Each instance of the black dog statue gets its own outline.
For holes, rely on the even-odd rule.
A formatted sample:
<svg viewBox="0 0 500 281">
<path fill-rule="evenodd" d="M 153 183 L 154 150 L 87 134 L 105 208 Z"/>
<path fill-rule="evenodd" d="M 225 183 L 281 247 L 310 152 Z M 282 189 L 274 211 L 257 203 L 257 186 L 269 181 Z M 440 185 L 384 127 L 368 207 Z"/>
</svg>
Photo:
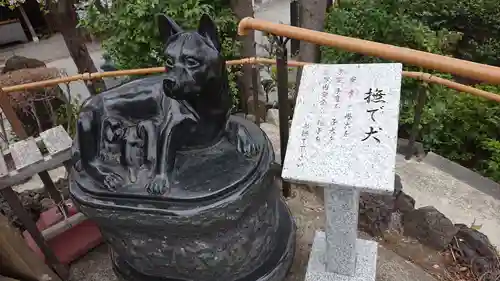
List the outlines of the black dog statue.
<svg viewBox="0 0 500 281">
<path fill-rule="evenodd" d="M 169 189 L 175 168 L 176 156 L 179 151 L 202 149 L 215 145 L 224 138 L 236 146 L 237 151 L 248 157 L 254 157 L 259 151 L 259 147 L 252 140 L 245 128 L 233 122 L 228 122 L 231 104 L 225 61 L 221 54 L 221 44 L 215 24 L 206 14 L 202 17 L 197 31 L 185 32 L 170 18 L 162 15 L 158 17 L 160 34 L 165 44 L 165 74 L 139 79 L 108 91 L 92 98 L 83 106 L 77 125 L 77 134 L 73 152 L 76 170 L 83 170 L 97 184 L 108 190 L 119 191 L 132 183 L 136 186 L 144 186 L 149 195 L 164 195 Z"/>
</svg>

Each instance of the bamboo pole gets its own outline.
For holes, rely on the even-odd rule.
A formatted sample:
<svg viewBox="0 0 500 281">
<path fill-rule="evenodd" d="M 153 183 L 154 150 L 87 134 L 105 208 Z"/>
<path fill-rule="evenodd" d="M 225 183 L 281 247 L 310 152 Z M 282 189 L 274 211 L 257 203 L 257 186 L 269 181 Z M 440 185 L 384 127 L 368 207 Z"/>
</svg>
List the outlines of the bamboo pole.
<svg viewBox="0 0 500 281">
<path fill-rule="evenodd" d="M 156 67 L 152 68 L 148 68 L 127 70 L 114 71 L 101 73 L 87 73 L 35 82 L 1 88 L 2 92 L 8 92 L 23 91 L 31 89 L 47 87 L 69 82 L 83 80 L 88 80 L 106 77 L 112 77 L 132 75 L 140 75 L 160 73 L 165 71 L 165 67 Z M 500 102 L 500 95 L 478 89 L 455 82 L 426 73 L 420 72 L 411 72 L 403 71 L 403 77 L 418 79 L 426 82 L 443 85 L 461 92 L 465 92 L 477 96 L 498 102 Z M 267 58 L 252 57 L 236 60 L 227 61 L 227 65 L 254 64 L 276 64 L 276 60 Z M 290 67 L 301 67 L 311 63 L 290 60 L 287 65 Z"/>
<path fill-rule="evenodd" d="M 492 66 L 444 56 L 411 49 L 354 38 L 327 33 L 281 24 L 274 23 L 267 21 L 246 17 L 240 21 L 238 28 L 238 35 L 246 35 L 249 30 L 257 30 L 267 32 L 276 35 L 304 41 L 320 45 L 335 47 L 346 51 L 383 58 L 389 60 L 436 70 L 494 84 L 500 84 L 500 68 Z"/>
<path fill-rule="evenodd" d="M 465 85 L 446 79 L 440 77 L 434 76 L 428 73 L 418 72 L 411 72 L 403 71 L 403 77 L 413 78 L 430 83 L 439 84 L 451 88 L 460 92 L 465 92 L 476 96 L 481 97 L 498 102 L 500 102 L 500 95 L 482 90 L 469 86 Z"/>
</svg>

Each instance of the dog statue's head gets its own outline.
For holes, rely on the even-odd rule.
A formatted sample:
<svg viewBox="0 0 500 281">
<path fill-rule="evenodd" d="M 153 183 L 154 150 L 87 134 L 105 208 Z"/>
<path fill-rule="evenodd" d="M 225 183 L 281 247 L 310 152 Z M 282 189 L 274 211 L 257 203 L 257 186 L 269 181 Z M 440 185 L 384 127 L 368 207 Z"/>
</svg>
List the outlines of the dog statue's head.
<svg viewBox="0 0 500 281">
<path fill-rule="evenodd" d="M 164 50 L 166 73 L 166 77 L 163 83 L 163 87 L 166 95 L 174 99 L 181 100 L 194 100 L 207 95 L 220 94 L 221 89 L 227 81 L 227 76 L 225 66 L 225 61 L 221 54 L 221 45 L 216 26 L 208 15 L 203 15 L 199 23 L 198 31 L 184 32 L 172 19 L 164 15 L 158 15 L 158 21 L 160 34 L 165 46 Z"/>
</svg>

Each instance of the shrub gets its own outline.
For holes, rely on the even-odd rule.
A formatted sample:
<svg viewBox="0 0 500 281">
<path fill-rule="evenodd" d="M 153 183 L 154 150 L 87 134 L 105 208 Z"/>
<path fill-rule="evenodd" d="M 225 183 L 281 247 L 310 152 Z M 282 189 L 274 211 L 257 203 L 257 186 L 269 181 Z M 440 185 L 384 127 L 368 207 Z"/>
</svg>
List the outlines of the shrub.
<svg viewBox="0 0 500 281">
<path fill-rule="evenodd" d="M 418 90 L 426 91 L 428 95 L 420 126 L 419 138 L 426 148 L 468 167 L 474 169 L 495 180 L 500 181 L 500 142 L 496 141 L 500 136 L 500 104 L 455 91 L 440 85 L 426 85 L 417 80 L 404 78 L 402 85 L 402 92 L 399 135 L 406 138 L 413 122 L 414 110 L 414 101 Z M 342 2 L 341 8 L 333 8 L 329 13 L 325 24 L 327 32 L 395 45 L 446 55 L 454 55 L 462 39 L 462 33 L 445 29 L 446 25 L 441 25 L 437 22 L 431 23 L 407 12 L 411 4 L 401 0 L 355 0 L 348 2 Z M 322 61 L 326 63 L 361 63 L 388 62 L 381 59 L 347 52 L 330 48 L 322 47 Z M 500 88 L 482 86 L 491 92 L 500 92 Z M 433 73 L 445 78 L 452 79 L 451 75 Z M 415 67 L 405 65 L 405 69 L 420 70 Z M 427 0 L 417 0 L 421 3 Z M 482 48 L 489 48 L 483 44 Z"/>
<path fill-rule="evenodd" d="M 116 2 L 102 13 L 95 5 L 80 6 L 80 24 L 96 36 L 101 39 L 102 45 L 107 55 L 118 69 L 127 69 L 151 67 L 163 65 L 162 46 L 156 21 L 156 15 L 161 12 L 171 17 L 182 27 L 186 29 L 193 29 L 197 28 L 199 20 L 203 14 L 209 14 L 214 20 L 218 26 L 223 48 L 223 55 L 228 59 L 238 57 L 239 44 L 236 40 L 237 20 L 228 6 L 221 1 L 195 0 L 171 0 L 167 1 L 155 0 L 126 0 Z M 235 77 L 238 73 L 238 68 L 233 68 L 230 74 L 232 93 L 236 103 L 237 92 Z"/>
<path fill-rule="evenodd" d="M 424 22 L 430 27 L 435 30 L 443 28 L 462 33 L 462 37 L 457 46 L 454 52 L 454 56 L 465 59 L 495 65 L 500 65 L 500 28 L 500 6 L 497 0 L 438 0 L 398 0 L 399 11 Z"/>
</svg>

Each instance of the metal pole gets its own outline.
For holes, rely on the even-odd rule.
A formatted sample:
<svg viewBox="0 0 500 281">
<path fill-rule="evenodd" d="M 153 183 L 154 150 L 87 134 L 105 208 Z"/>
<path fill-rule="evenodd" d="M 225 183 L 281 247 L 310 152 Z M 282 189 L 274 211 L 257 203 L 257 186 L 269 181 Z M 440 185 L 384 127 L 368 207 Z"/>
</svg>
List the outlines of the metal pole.
<svg viewBox="0 0 500 281">
<path fill-rule="evenodd" d="M 300 27 L 300 17 L 299 19 L 300 8 L 299 1 L 297 0 L 291 0 L 290 3 L 290 22 L 292 26 Z M 297 56 L 300 50 L 300 41 L 296 39 L 292 39 L 291 42 L 291 53 L 292 57 Z"/>
<path fill-rule="evenodd" d="M 252 67 L 252 86 L 253 90 L 252 91 L 253 103 L 254 111 L 255 123 L 260 126 L 260 120 L 261 118 L 259 109 L 258 90 L 259 92 L 258 81 L 258 77 L 257 68 L 255 64 L 253 64 Z M 262 120 L 266 117 L 262 116 Z"/>
<path fill-rule="evenodd" d="M 411 159 L 414 153 L 414 147 L 419 130 L 420 121 L 426 101 L 427 97 L 427 91 L 428 83 L 422 83 L 418 90 L 417 101 L 415 107 L 415 113 L 411 131 L 410 133 L 408 145 L 405 158 L 407 160 Z"/>
<path fill-rule="evenodd" d="M 18 8 L 23 18 L 32 38 L 35 43 L 39 43 L 39 39 L 26 13 L 22 5 L 19 5 Z"/>
<path fill-rule="evenodd" d="M 279 114 L 280 136 L 281 163 L 285 163 L 284 162 L 287 146 L 289 135 L 289 128 L 288 121 L 290 115 L 289 112 L 290 112 L 288 98 L 288 78 L 287 57 L 287 53 L 286 42 L 282 37 L 278 40 L 277 57 L 276 61 L 277 63 L 277 74 Z M 283 193 L 284 197 L 289 197 L 291 192 L 290 185 L 288 182 L 282 181 Z"/>
</svg>

